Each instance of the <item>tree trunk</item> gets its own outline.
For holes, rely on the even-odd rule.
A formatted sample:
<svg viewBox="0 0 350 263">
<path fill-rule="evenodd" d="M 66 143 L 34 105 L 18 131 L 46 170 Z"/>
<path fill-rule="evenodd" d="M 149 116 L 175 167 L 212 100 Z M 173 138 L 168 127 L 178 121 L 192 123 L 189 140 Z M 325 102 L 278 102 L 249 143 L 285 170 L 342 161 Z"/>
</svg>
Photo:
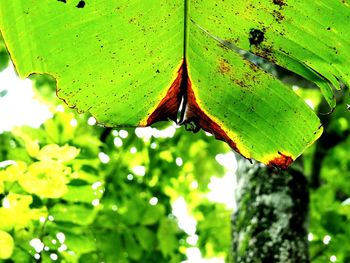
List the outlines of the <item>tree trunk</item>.
<svg viewBox="0 0 350 263">
<path fill-rule="evenodd" d="M 238 180 L 237 199 L 237 210 L 232 217 L 232 232 L 233 242 L 232 253 L 233 261 L 237 263 L 249 263 L 253 262 L 272 263 L 278 262 L 283 263 L 301 263 L 310 262 L 308 253 L 307 224 L 309 198 L 307 182 L 303 174 L 296 170 L 282 171 L 264 166 L 256 163 L 252 165 L 245 160 L 240 160 L 237 175 Z"/>
</svg>

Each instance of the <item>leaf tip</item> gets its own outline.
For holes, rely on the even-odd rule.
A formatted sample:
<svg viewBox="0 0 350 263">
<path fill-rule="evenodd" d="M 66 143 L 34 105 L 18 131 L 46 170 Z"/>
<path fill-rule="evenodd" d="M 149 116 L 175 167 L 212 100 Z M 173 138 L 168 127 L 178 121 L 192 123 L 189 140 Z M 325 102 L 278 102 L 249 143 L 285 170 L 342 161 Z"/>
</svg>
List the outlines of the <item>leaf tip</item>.
<svg viewBox="0 0 350 263">
<path fill-rule="evenodd" d="M 272 157 L 274 158 L 269 161 L 268 162 L 268 166 L 272 166 L 280 168 L 284 170 L 287 170 L 288 168 L 293 162 L 294 161 L 292 157 L 286 154 L 284 154 L 279 151 L 278 152 L 278 156 Z"/>
</svg>

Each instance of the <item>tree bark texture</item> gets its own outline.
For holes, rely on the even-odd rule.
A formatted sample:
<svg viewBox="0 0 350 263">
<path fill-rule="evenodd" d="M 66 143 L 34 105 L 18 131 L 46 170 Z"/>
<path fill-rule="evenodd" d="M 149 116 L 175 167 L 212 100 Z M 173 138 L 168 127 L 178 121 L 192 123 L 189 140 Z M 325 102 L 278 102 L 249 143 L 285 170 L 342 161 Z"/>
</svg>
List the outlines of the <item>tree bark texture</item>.
<svg viewBox="0 0 350 263">
<path fill-rule="evenodd" d="M 264 166 L 256 163 L 252 164 L 245 160 L 240 160 L 238 164 L 239 168 L 237 172 L 238 185 L 237 194 L 237 210 L 232 217 L 232 235 L 233 239 L 232 254 L 233 261 L 237 263 L 302 263 L 309 262 L 308 244 L 307 235 L 307 224 L 309 197 L 307 181 L 304 175 L 300 172 L 296 170 L 282 171 Z"/>
</svg>

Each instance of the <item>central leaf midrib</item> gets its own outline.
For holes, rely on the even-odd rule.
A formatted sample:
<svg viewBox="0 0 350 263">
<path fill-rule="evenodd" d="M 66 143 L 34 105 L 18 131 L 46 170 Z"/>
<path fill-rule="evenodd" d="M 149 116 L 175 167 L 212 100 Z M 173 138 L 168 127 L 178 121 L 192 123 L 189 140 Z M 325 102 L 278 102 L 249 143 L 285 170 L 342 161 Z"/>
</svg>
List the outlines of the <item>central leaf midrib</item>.
<svg viewBox="0 0 350 263">
<path fill-rule="evenodd" d="M 188 37 L 188 18 L 189 4 L 189 0 L 184 0 L 184 30 L 183 35 L 184 33 L 183 40 L 183 58 L 185 62 L 186 60 L 187 45 Z"/>
<path fill-rule="evenodd" d="M 184 0 L 184 15 L 183 36 L 183 61 L 181 66 L 182 68 L 181 75 L 180 91 L 182 100 L 178 109 L 177 118 L 176 123 L 180 124 L 184 121 L 186 108 L 187 106 L 187 80 L 188 78 L 187 65 L 186 61 L 187 59 L 186 52 L 187 54 L 188 28 L 188 12 L 189 8 L 188 6 L 189 2 L 188 0 Z"/>
</svg>

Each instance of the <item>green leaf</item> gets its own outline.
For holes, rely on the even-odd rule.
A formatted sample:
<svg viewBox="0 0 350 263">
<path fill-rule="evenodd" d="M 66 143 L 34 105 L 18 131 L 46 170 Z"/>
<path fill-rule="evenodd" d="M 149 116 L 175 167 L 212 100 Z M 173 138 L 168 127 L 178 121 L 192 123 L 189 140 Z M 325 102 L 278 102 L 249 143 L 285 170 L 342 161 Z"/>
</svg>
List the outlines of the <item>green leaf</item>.
<svg viewBox="0 0 350 263">
<path fill-rule="evenodd" d="M 18 28 L 24 28 L 30 19 L 29 25 L 34 28 L 39 25 L 38 30 L 34 30 L 32 35 L 27 35 L 22 41 L 28 44 L 38 37 L 42 39 L 27 58 L 24 52 L 20 50 L 12 57 L 16 64 L 23 62 L 23 67 L 17 68 L 21 76 L 26 76 L 35 68 L 36 73 L 49 73 L 59 80 L 60 84 L 71 89 L 58 89 L 58 96 L 67 99 L 67 94 L 71 95 L 68 103 L 70 107 L 75 107 L 81 111 L 88 111 L 97 116 L 100 121 L 106 124 L 145 125 L 147 116 L 152 113 L 159 102 L 166 95 L 168 87 L 176 77 L 178 68 L 182 62 L 183 34 L 183 6 L 177 1 L 165 4 L 160 9 L 160 2 L 156 1 L 149 2 L 139 1 L 136 5 L 131 5 L 126 2 L 114 3 L 109 1 L 97 2 L 87 2 L 84 8 L 77 8 L 74 2 L 64 3 L 60 1 L 47 1 L 43 4 L 36 3 L 28 4 L 23 1 L 18 1 L 1 6 L 1 19 L 6 14 L 11 19 L 8 14 L 13 11 L 12 17 L 23 17 L 22 21 L 17 24 Z M 114 107 L 105 107 L 99 102 L 103 98 L 112 103 Z M 57 42 L 57 33 L 60 34 L 60 60 L 56 49 Z M 143 101 L 146 95 L 148 102 L 135 106 L 133 101 Z M 15 45 L 22 46 L 22 42 L 17 41 L 10 36 L 10 41 L 15 41 Z M 87 27 L 83 26 L 92 18 L 96 21 Z M 125 87 L 117 93 L 114 92 L 117 85 Z M 56 16 L 52 19 L 53 14 L 62 14 L 65 19 Z M 64 34 L 63 28 L 69 28 L 68 34 Z M 86 102 L 81 102 L 81 96 L 86 97 Z M 3 34 L 6 41 L 8 35 L 4 30 Z M 132 91 L 134 98 L 127 98 Z M 5 28 L 1 22 L 1 31 Z M 134 40 L 129 42 L 131 36 Z"/>
<path fill-rule="evenodd" d="M 124 209 L 126 209 L 124 216 L 125 224 L 130 225 L 128 226 L 134 225 L 140 222 L 141 222 L 143 214 L 145 210 L 147 204 L 142 200 L 136 197 L 134 197 L 126 202 Z"/>
<path fill-rule="evenodd" d="M 96 250 L 96 244 L 93 235 L 89 235 L 82 233 L 78 235 L 69 233 L 65 233 L 66 238 L 65 243 L 70 250 L 74 251 L 75 254 L 83 254 L 92 252 Z"/>
<path fill-rule="evenodd" d="M 333 186 L 336 190 L 341 192 L 349 196 L 350 194 L 350 183 L 347 177 L 338 175 L 346 175 L 349 173 L 350 163 L 349 149 L 350 145 L 350 137 L 345 141 L 340 143 L 331 149 L 330 149 L 322 163 L 321 172 L 322 177 L 329 185 Z"/>
<path fill-rule="evenodd" d="M 35 214 L 34 210 L 30 210 L 29 206 L 32 202 L 32 196 L 9 193 L 2 201 L 3 206 L 0 209 L 0 229 L 7 231 L 9 231 L 14 228 L 19 228 L 28 226 L 33 218 Z"/>
<path fill-rule="evenodd" d="M 320 221 L 323 226 L 327 231 L 329 233 L 333 235 L 344 233 L 346 228 L 347 228 L 347 220 L 346 216 L 339 214 L 335 211 L 329 211 L 325 213 L 324 213 Z"/>
<path fill-rule="evenodd" d="M 327 100 L 331 106 L 336 105 L 330 84 L 339 87 L 337 78 L 349 84 L 349 69 L 345 66 L 349 56 L 349 47 L 346 43 L 349 38 L 349 32 L 342 18 L 349 15 L 349 5 L 347 1 L 332 1 L 322 0 L 317 2 L 293 1 L 267 1 L 263 3 L 259 3 L 252 1 L 222 1 L 218 3 L 207 0 L 192 1 L 193 11 L 201 7 L 201 12 L 193 12 L 190 17 L 199 25 L 220 38 L 243 49 L 265 58 L 297 73 L 314 82 L 320 86 Z M 235 15 L 228 15 L 234 13 Z"/>
<path fill-rule="evenodd" d="M 128 252 L 128 257 L 134 260 L 139 261 L 142 256 L 142 251 L 139 247 L 134 237 L 130 231 L 125 231 L 123 234 L 125 247 L 127 254 Z"/>
<path fill-rule="evenodd" d="M 178 241 L 176 237 L 175 236 L 177 232 L 177 227 L 174 221 L 172 221 L 169 219 L 163 218 L 161 222 L 160 223 L 157 233 L 158 243 L 159 241 L 159 247 L 163 255 L 166 256 L 172 255 L 175 250 L 179 246 Z"/>
<path fill-rule="evenodd" d="M 74 202 L 81 202 L 91 204 L 93 200 L 102 198 L 102 192 L 99 190 L 94 190 L 91 185 L 86 185 L 78 186 L 68 185 L 68 192 L 63 196 L 62 197 L 63 200 Z"/>
<path fill-rule="evenodd" d="M 194 24 L 191 28 L 191 36 L 195 39 L 188 52 L 189 60 L 188 65 L 192 88 L 191 96 L 189 100 L 190 117 L 208 121 L 204 123 L 209 131 L 218 124 L 216 136 L 227 141 L 237 151 L 247 158 L 253 158 L 268 164 L 274 164 L 278 166 L 287 166 L 309 145 L 322 133 L 319 121 L 314 114 L 303 101 L 299 98 L 288 88 L 271 76 L 267 74 L 250 62 L 243 60 L 241 56 L 227 48 L 206 32 Z M 207 51 L 206 46 L 212 47 Z"/>
<path fill-rule="evenodd" d="M 347 41 L 349 33 L 342 19 L 350 14 L 348 2 L 321 0 L 315 4 L 310 2 L 294 1 L 288 3 L 272 1 L 257 4 L 256 1 L 223 1 L 219 2 L 206 0 L 133 2 L 86 1 L 83 7 L 72 1 L 49 1 L 33 3 L 23 0 L 0 3 L 0 27 L 12 58 L 20 76 L 25 77 L 33 73 L 48 73 L 57 80 L 57 95 L 79 111 L 89 112 L 106 126 L 145 126 L 161 120 L 171 119 L 176 120 L 182 97 L 186 99 L 186 112 L 182 123 L 196 131 L 201 128 L 211 133 L 247 158 L 254 158 L 266 164 L 287 168 L 301 153 L 321 135 L 322 128 L 316 115 L 292 90 L 245 58 L 242 54 L 253 53 L 295 72 L 317 84 L 330 105 L 334 108 L 335 102 L 331 86 L 339 86 L 338 80 L 349 84 L 348 57 L 350 53 Z M 62 143 L 73 138 L 73 133 L 58 128 L 47 122 L 45 126 L 54 142 Z"/>
<path fill-rule="evenodd" d="M 200 215 L 201 215 L 197 221 L 197 230 L 199 234 L 200 232 L 198 243 L 200 247 L 204 248 L 202 252 L 203 256 L 209 257 L 213 257 L 217 253 L 221 251 L 229 251 L 231 244 L 230 236 L 231 230 L 230 221 L 227 219 L 230 218 L 231 211 L 227 210 L 222 204 L 216 204 L 208 206 L 201 205 L 203 206 L 196 208 L 201 211 Z M 245 238 L 242 234 L 242 244 L 244 244 L 243 240 L 246 239 L 248 243 L 250 239 L 248 234 Z"/>
<path fill-rule="evenodd" d="M 15 246 L 13 253 L 11 257 L 11 260 L 13 260 L 13 262 L 30 262 L 33 258 L 31 254 L 30 255 L 27 251 L 20 249 L 22 248 L 16 247 Z"/>
<path fill-rule="evenodd" d="M 87 225 L 91 224 L 94 220 L 97 213 L 97 210 L 92 208 L 91 206 L 88 206 L 76 204 L 56 204 L 50 209 L 49 213 L 54 217 L 55 221 L 62 222 L 68 222 L 73 223 L 79 225 Z"/>
<path fill-rule="evenodd" d="M 148 251 L 152 251 L 153 250 L 156 243 L 156 235 L 150 230 L 146 227 L 136 227 L 134 230 L 136 238 L 144 250 Z"/>
<path fill-rule="evenodd" d="M 4 170 L 0 171 L 0 179 L 4 181 L 14 182 L 18 180 L 25 172 L 27 168 L 26 162 L 18 161 L 17 162 L 9 166 Z"/>
<path fill-rule="evenodd" d="M 37 138 L 33 138 L 32 134 L 28 133 L 30 134 L 27 133 L 28 130 L 29 129 L 16 127 L 16 128 L 13 129 L 13 133 L 24 141 L 24 145 L 26 150 L 29 155 L 29 156 L 34 157 L 38 154 L 40 147 L 39 149 L 39 144 Z"/>
<path fill-rule="evenodd" d="M 143 225 L 151 225 L 157 222 L 164 216 L 165 212 L 165 207 L 160 204 L 155 205 L 157 206 L 149 206 L 145 207 L 145 211 L 144 211 L 142 216 L 141 217 L 140 223 Z"/>
<path fill-rule="evenodd" d="M 123 247 L 120 235 L 116 235 L 116 234 L 117 233 L 108 231 L 101 233 L 97 232 L 96 235 L 96 244 L 104 262 L 129 262 L 125 260 L 125 251 Z M 100 259 L 101 261 L 101 257 L 100 255 Z"/>
<path fill-rule="evenodd" d="M 75 127 L 72 126 L 70 122 L 73 118 L 74 117 L 72 113 L 58 112 L 54 115 L 54 118 L 52 119 L 47 120 L 44 124 L 45 130 L 47 134 L 48 138 L 47 138 L 49 142 L 54 143 L 60 144 L 64 144 L 68 142 L 74 138 L 74 133 Z"/>
<path fill-rule="evenodd" d="M 43 147 L 38 154 L 37 158 L 40 160 L 44 161 L 51 160 L 56 160 L 62 162 L 67 162 L 71 161 L 76 158 L 76 157 L 79 153 L 79 149 L 76 148 L 71 146 L 65 145 L 61 147 L 59 145 L 55 144 L 50 144 Z"/>
<path fill-rule="evenodd" d="M 28 171 L 22 176 L 20 177 L 18 181 L 22 188 L 29 193 L 35 194 L 43 198 L 58 198 L 64 195 L 67 191 L 68 176 L 70 173 L 70 168 L 63 165 L 59 162 L 50 160 L 32 163 L 28 168 Z"/>
<path fill-rule="evenodd" d="M 0 230 L 0 259 L 6 259 L 10 258 L 13 252 L 14 248 L 14 241 L 11 235 L 6 232 L 2 230 Z"/>
<path fill-rule="evenodd" d="M 80 147 L 78 148 L 83 148 L 87 149 L 92 153 L 91 155 L 97 156 L 97 155 L 99 151 L 99 147 L 101 146 L 102 142 L 96 137 L 91 135 L 91 134 L 86 133 L 79 136 L 73 139 L 75 140 L 73 141 L 74 145 Z"/>
</svg>

